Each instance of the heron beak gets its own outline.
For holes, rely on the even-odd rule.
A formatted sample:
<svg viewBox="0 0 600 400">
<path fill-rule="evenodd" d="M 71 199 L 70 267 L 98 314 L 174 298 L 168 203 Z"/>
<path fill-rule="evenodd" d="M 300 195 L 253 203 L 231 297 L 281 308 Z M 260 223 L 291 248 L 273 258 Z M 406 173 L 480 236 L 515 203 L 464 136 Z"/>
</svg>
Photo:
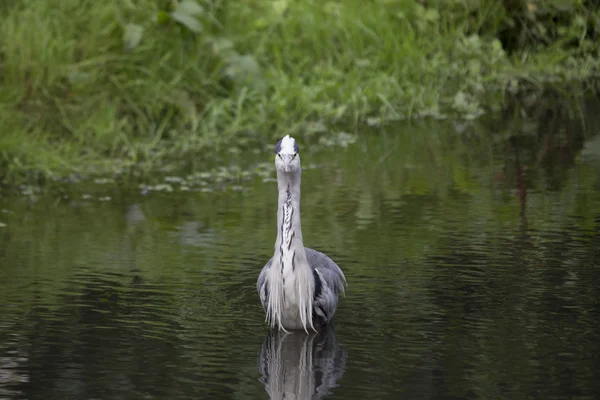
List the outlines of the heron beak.
<svg viewBox="0 0 600 400">
<path fill-rule="evenodd" d="M 293 161 L 293 156 L 288 154 L 284 154 L 283 156 L 282 154 L 282 159 L 285 173 L 286 172 L 290 172 L 290 166 L 292 159 Z"/>
</svg>

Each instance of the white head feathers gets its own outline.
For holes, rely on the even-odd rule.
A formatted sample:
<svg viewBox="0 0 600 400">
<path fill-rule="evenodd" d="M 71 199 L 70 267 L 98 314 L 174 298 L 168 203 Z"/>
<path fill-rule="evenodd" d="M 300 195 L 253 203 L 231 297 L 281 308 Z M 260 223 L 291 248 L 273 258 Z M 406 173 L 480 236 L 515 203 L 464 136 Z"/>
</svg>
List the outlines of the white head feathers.
<svg viewBox="0 0 600 400">
<path fill-rule="evenodd" d="M 298 153 L 299 149 L 296 142 L 293 138 L 287 135 L 281 139 L 277 144 L 275 148 L 275 154 L 287 154 L 292 155 Z"/>
</svg>

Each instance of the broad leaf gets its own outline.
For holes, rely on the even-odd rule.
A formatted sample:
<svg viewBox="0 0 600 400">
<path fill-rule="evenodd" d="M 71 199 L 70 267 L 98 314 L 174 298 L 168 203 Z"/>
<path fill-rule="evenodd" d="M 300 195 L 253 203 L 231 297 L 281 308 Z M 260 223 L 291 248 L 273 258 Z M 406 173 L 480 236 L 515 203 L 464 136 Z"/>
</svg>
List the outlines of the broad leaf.
<svg viewBox="0 0 600 400">
<path fill-rule="evenodd" d="M 133 24 L 131 23 L 126 25 L 123 36 L 123 40 L 126 48 L 130 50 L 138 46 L 142 40 L 144 28 L 137 24 Z"/>
<path fill-rule="evenodd" d="M 174 12 L 179 12 L 183 14 L 194 16 L 201 15 L 204 10 L 196 1 L 192 0 L 185 0 L 177 4 Z"/>
<path fill-rule="evenodd" d="M 192 15 L 183 13 L 176 10 L 171 13 L 171 18 L 176 21 L 183 25 L 192 31 L 198 33 L 202 31 L 202 24 Z"/>
</svg>

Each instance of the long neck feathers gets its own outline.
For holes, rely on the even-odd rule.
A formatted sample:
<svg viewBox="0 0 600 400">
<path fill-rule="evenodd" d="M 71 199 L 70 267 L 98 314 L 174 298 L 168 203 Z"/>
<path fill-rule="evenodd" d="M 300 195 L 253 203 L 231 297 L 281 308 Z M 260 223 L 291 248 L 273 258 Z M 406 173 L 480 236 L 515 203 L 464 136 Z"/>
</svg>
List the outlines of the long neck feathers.
<svg viewBox="0 0 600 400">
<path fill-rule="evenodd" d="M 300 172 L 286 173 L 278 171 L 278 191 L 277 236 L 275 244 L 273 262 L 270 270 L 269 289 L 269 297 L 267 315 L 273 328 L 276 324 L 285 330 L 282 324 L 284 312 L 298 315 L 305 331 L 309 325 L 314 330 L 312 322 L 312 297 L 314 289 L 314 279 L 306 258 L 303 242 L 300 219 Z"/>
</svg>

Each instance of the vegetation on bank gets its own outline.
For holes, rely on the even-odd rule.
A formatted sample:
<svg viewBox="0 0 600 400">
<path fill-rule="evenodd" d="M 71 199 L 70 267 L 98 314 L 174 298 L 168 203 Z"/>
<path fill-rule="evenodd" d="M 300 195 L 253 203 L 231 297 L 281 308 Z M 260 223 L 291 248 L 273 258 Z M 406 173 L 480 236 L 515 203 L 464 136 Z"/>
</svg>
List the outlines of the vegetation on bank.
<svg viewBox="0 0 600 400">
<path fill-rule="evenodd" d="M 445 1 L 373 0 L 318 1 L 314 0 L 107 0 L 32 0 L 25 2 L 0 3 L 0 175 L 3 185 L 58 179 L 91 173 L 118 173 L 198 166 L 220 155 L 240 154 L 240 150 L 271 148 L 272 141 L 287 133 L 310 139 L 336 132 L 337 127 L 410 118 L 445 117 L 478 118 L 486 109 L 501 106 L 503 96 L 525 84 L 581 82 L 597 77 L 600 67 L 598 53 L 600 14 L 593 0 L 449 0 Z"/>
</svg>

